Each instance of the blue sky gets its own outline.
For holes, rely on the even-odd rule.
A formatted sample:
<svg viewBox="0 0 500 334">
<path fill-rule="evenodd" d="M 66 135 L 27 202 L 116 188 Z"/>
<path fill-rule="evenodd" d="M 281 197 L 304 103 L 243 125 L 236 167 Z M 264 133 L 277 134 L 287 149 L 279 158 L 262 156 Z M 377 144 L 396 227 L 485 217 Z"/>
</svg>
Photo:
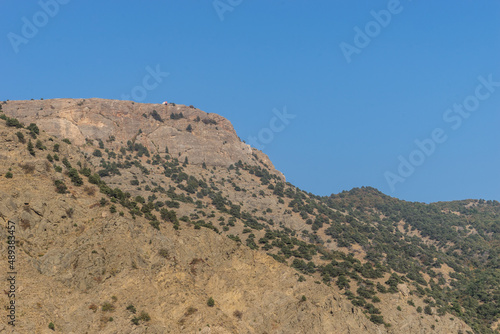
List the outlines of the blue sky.
<svg viewBox="0 0 500 334">
<path fill-rule="evenodd" d="M 138 102 L 157 103 L 165 100 L 195 106 L 205 111 L 220 114 L 232 122 L 241 139 L 259 146 L 294 185 L 316 194 L 326 195 L 361 186 L 372 186 L 389 195 L 411 201 L 428 202 L 471 198 L 500 199 L 500 36 L 500 2 L 492 0 L 478 2 L 466 1 L 315 1 L 228 0 L 138 1 L 123 0 L 97 1 L 56 0 L 28 1 L 0 0 L 0 100 L 52 98 L 98 98 L 120 99 L 140 88 L 149 68 L 170 73 L 143 95 L 133 94 Z M 285 109 L 290 116 L 285 124 L 274 118 Z M 468 109 L 460 112 L 453 106 L 465 103 Z M 416 145 L 416 140 L 427 144 L 423 149 Z M 434 130 L 441 134 L 433 139 Z"/>
</svg>

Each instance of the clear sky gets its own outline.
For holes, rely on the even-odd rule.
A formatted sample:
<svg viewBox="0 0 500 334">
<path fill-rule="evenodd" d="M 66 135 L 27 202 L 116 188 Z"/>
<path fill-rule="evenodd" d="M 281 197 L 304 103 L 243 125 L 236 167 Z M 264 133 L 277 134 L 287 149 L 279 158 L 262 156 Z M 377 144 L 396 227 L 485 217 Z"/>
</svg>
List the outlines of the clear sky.
<svg viewBox="0 0 500 334">
<path fill-rule="evenodd" d="M 157 103 L 164 101 L 193 105 L 205 111 L 222 115 L 232 122 L 241 139 L 263 150 L 293 185 L 319 195 L 327 195 L 362 186 L 372 186 L 391 196 L 407 200 L 427 202 L 473 198 L 500 199 L 500 2 L 495 0 L 472 1 L 454 0 L 433 1 L 247 0 L 161 0 L 138 1 L 123 0 L 93 1 L 62 0 L 16 1 L 0 0 L 0 99 L 83 98 L 134 99 L 138 102 Z"/>
</svg>

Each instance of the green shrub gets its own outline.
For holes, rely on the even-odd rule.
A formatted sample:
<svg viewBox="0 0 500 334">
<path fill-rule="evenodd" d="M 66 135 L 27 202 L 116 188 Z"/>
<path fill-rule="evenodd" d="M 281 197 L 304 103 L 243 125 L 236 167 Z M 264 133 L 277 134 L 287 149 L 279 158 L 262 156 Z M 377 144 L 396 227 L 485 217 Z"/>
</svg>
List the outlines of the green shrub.
<svg viewBox="0 0 500 334">
<path fill-rule="evenodd" d="M 153 110 L 151 114 L 154 119 L 160 122 L 164 122 L 163 121 L 161 117 L 156 110 Z"/>
<path fill-rule="evenodd" d="M 214 121 L 216 120 L 205 118 L 207 119 L 203 119 L 202 122 L 205 124 L 210 124 L 217 125 L 217 121 Z"/>
<path fill-rule="evenodd" d="M 183 116 L 182 112 L 178 113 L 174 113 L 170 114 L 170 119 L 175 120 L 179 119 L 184 118 L 184 114 Z"/>
<path fill-rule="evenodd" d="M 144 311 L 141 311 L 141 314 L 137 317 L 132 318 L 131 321 L 134 325 L 139 325 L 139 323 L 141 320 L 144 321 L 149 321 L 151 319 L 149 315 L 149 314 Z M 135 312 L 135 307 L 134 310 Z"/>
<path fill-rule="evenodd" d="M 91 172 L 90 168 L 83 168 L 80 170 L 80 174 L 81 174 L 87 177 L 90 177 L 91 173 Z"/>
<path fill-rule="evenodd" d="M 83 185 L 83 180 L 79 175 L 78 171 L 74 168 L 70 168 L 68 171 L 68 175 L 73 183 L 74 184 L 77 186 L 79 186 Z"/>
<path fill-rule="evenodd" d="M 25 141 L 26 143 L 25 138 L 22 132 L 21 133 L 20 131 L 16 133 L 16 135 L 18 138 L 19 142 L 23 143 L 24 145 Z"/>
<path fill-rule="evenodd" d="M 148 313 L 144 311 L 141 311 L 140 315 L 139 316 L 139 320 L 146 321 L 150 321 L 151 318 L 150 317 Z"/>
<path fill-rule="evenodd" d="M 102 311 L 105 312 L 109 311 L 110 312 L 115 310 L 115 306 L 112 304 L 108 302 L 106 302 L 102 304 Z"/>
<path fill-rule="evenodd" d="M 48 328 L 54 331 L 55 330 L 55 326 L 51 321 L 48 326 Z"/>
<path fill-rule="evenodd" d="M 64 166 L 68 169 L 71 169 L 72 167 L 70 163 L 66 157 L 64 158 L 63 158 L 62 162 Z"/>
<path fill-rule="evenodd" d="M 379 315 L 372 314 L 370 317 L 370 321 L 371 321 L 376 324 L 383 324 L 384 322 L 383 316 Z"/>
<path fill-rule="evenodd" d="M 355 306 L 364 306 L 366 305 L 366 301 L 361 297 L 356 298 L 352 299 L 351 303 Z"/>
<path fill-rule="evenodd" d="M 127 306 L 126 310 L 127 310 L 134 314 L 136 313 L 136 308 L 131 304 Z"/>
<path fill-rule="evenodd" d="M 31 141 L 32 140 L 29 140 L 27 146 L 27 148 L 29 152 L 32 156 L 35 156 L 34 146 L 33 145 Z"/>
<path fill-rule="evenodd" d="M 7 117 L 6 121 L 6 125 L 10 127 L 23 128 L 24 126 L 15 118 L 9 118 Z"/>
<path fill-rule="evenodd" d="M 175 201 L 165 201 L 165 205 L 170 208 L 178 208 L 180 207 L 180 203 Z"/>
<path fill-rule="evenodd" d="M 32 138 L 36 139 L 36 138 L 39 133 L 39 129 L 35 123 L 30 123 L 27 129 L 30 130 L 30 134 L 32 137 Z"/>
<path fill-rule="evenodd" d="M 14 175 L 10 172 L 7 172 L 5 175 L 6 178 L 12 178 L 13 176 Z"/>
<path fill-rule="evenodd" d="M 158 230 L 160 230 L 160 222 L 156 220 L 151 221 L 149 222 L 152 227 Z"/>
<path fill-rule="evenodd" d="M 46 148 L 43 144 L 41 140 L 37 140 L 35 146 L 37 149 L 42 150 L 46 149 Z"/>
<path fill-rule="evenodd" d="M 56 187 L 56 191 L 59 193 L 63 194 L 67 193 L 67 188 L 63 181 L 61 180 L 55 180 L 54 182 Z"/>
<path fill-rule="evenodd" d="M 213 298 L 211 296 L 207 301 L 207 306 L 212 307 L 215 305 L 215 302 Z"/>
<path fill-rule="evenodd" d="M 89 183 L 95 184 L 97 185 L 101 183 L 101 180 L 99 175 L 94 173 L 95 174 L 90 175 L 88 178 Z"/>
</svg>

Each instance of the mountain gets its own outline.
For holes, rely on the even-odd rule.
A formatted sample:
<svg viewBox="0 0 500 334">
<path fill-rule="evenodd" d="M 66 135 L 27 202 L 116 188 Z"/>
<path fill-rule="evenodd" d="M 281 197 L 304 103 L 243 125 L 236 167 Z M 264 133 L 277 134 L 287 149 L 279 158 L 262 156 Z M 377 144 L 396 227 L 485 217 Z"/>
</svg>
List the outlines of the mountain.
<svg viewBox="0 0 500 334">
<path fill-rule="evenodd" d="M 15 297 L 9 297 L 9 285 L 5 283 L 4 305 L 15 299 L 15 328 L 5 321 L 0 324 L 1 332 L 38 333 L 194 333 L 498 333 L 500 310 L 500 277 L 499 254 L 500 202 L 472 200 L 426 204 L 401 201 L 366 187 L 325 197 L 316 196 L 291 185 L 263 153 L 241 142 L 229 121 L 215 114 L 208 114 L 191 106 L 151 104 L 97 99 L 58 99 L 1 102 L 0 215 L 3 219 L 2 238 L 15 235 Z M 9 243 L 1 243 L 0 252 L 8 259 Z M 7 282 L 9 265 L 5 259 L 2 281 Z"/>
</svg>

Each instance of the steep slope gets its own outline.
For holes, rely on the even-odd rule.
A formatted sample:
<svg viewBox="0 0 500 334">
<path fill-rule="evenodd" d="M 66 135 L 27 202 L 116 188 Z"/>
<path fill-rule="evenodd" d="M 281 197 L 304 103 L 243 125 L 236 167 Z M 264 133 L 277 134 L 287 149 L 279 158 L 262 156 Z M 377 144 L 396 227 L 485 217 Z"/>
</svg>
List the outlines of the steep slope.
<svg viewBox="0 0 500 334">
<path fill-rule="evenodd" d="M 15 116 L 27 124 L 38 123 L 24 128 L 14 120 L 6 117 L 0 123 L 2 145 L 0 174 L 12 173 L 12 177 L 0 177 L 0 212 L 2 217 L 17 222 L 19 292 L 17 296 L 19 332 L 46 332 L 50 321 L 62 332 L 153 332 L 191 333 L 195 331 L 221 333 L 416 333 L 423 332 L 458 333 L 472 330 L 452 311 L 447 311 L 437 296 L 428 296 L 426 286 L 432 280 L 424 271 L 425 286 L 419 278 L 393 269 L 389 247 L 399 247 L 387 240 L 381 259 L 368 256 L 375 245 L 375 227 L 382 231 L 394 222 L 381 219 L 363 192 L 331 198 L 316 197 L 286 183 L 263 154 L 257 151 L 238 151 L 241 144 L 227 120 L 210 115 L 218 123 L 200 121 L 207 114 L 181 106 L 176 112 L 162 113 L 154 106 L 92 99 L 88 100 L 9 101 L 1 106 L 9 118 Z M 161 128 L 181 134 L 159 145 L 150 134 Z M 194 141 L 205 156 L 215 156 L 212 160 L 196 159 L 189 147 Z M 109 111 L 114 104 L 129 108 L 128 121 L 120 120 L 119 109 Z M 80 121 L 85 118 L 112 118 L 107 112 L 115 114 L 113 122 L 105 126 L 96 121 Z M 226 143 L 217 141 L 218 124 L 225 124 Z M 229 144 L 234 147 L 227 156 L 216 148 Z M 383 204 L 388 199 L 377 192 L 373 197 Z M 198 123 L 199 128 L 189 131 L 186 125 Z M 73 125 L 55 127 L 65 119 Z M 195 122 L 179 123 L 192 116 Z M 359 205 L 347 203 L 348 199 L 357 200 Z M 211 296 L 215 306 L 206 305 Z M 35 114 L 50 108 L 46 115 Z M 6 238 L 8 233 L 5 227 L 1 233 Z M 72 106 L 63 113 L 65 104 Z M 6 255 L 6 244 L 0 250 Z M 1 302 L 9 302 L 6 294 Z M 28 150 L 29 140 L 34 148 Z"/>
<path fill-rule="evenodd" d="M 274 173 L 278 173 L 266 155 L 259 151 L 240 141 L 229 121 L 216 114 L 208 114 L 191 106 L 135 103 L 131 101 L 124 101 L 97 99 L 54 99 L 50 100 L 22 101 L 10 101 L 3 105 L 5 113 L 27 124 L 34 122 L 48 134 L 70 139 L 75 145 L 84 145 L 88 139 L 106 141 L 110 138 L 123 145 L 130 140 L 144 145 L 148 150 L 163 152 L 167 146 L 170 153 L 181 161 L 187 157 L 191 163 L 200 165 L 204 163 L 210 166 L 227 166 L 240 160 L 244 163 L 255 164 L 260 160 L 268 166 Z M 191 130 L 186 130 L 190 126 Z"/>
</svg>

